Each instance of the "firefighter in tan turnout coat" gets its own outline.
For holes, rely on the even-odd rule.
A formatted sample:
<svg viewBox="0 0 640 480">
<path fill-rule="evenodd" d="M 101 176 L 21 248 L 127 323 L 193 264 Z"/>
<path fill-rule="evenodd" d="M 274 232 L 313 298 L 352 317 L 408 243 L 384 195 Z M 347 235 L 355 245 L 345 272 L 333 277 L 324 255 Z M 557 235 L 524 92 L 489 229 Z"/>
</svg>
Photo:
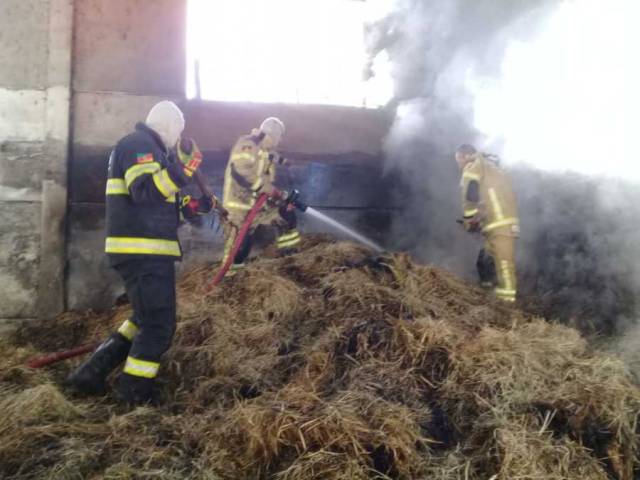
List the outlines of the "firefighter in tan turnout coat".
<svg viewBox="0 0 640 480">
<path fill-rule="evenodd" d="M 270 117 L 263 121 L 259 129 L 254 129 L 250 134 L 240 137 L 233 147 L 225 173 L 223 197 L 223 206 L 229 213 L 230 224 L 225 227 L 225 242 L 223 263 L 231 252 L 238 229 L 261 192 L 273 192 L 277 166 L 284 164 L 286 160 L 275 151 L 285 131 L 284 125 L 278 118 Z M 268 224 L 276 227 L 278 234 L 276 242 L 280 253 L 287 253 L 295 249 L 300 241 L 295 212 L 291 206 L 285 206 L 278 209 L 268 205 L 258 216 L 254 222 L 252 232 L 259 224 Z M 250 233 L 246 238 L 236 256 L 228 275 L 234 273 L 243 266 L 252 246 L 252 234 Z"/>
<path fill-rule="evenodd" d="M 479 152 L 471 145 L 463 145 L 456 150 L 455 158 L 462 172 L 461 182 L 464 225 L 465 230 L 471 232 L 482 232 L 485 239 L 484 248 L 480 251 L 477 262 L 478 273 L 483 286 L 493 285 L 496 297 L 506 302 L 515 302 L 517 289 L 515 258 L 515 242 L 519 235 L 519 223 L 517 205 L 510 178 L 498 164 L 496 158 Z"/>
</svg>

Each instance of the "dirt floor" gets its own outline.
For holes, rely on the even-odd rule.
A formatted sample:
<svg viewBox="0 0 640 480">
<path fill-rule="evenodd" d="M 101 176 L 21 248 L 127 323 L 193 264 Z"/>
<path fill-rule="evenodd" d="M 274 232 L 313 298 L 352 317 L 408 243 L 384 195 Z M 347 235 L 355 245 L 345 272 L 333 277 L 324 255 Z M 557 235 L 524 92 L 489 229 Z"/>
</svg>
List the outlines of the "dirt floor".
<svg viewBox="0 0 640 480">
<path fill-rule="evenodd" d="M 283 259 L 263 258 L 207 294 L 203 290 L 217 266 L 203 266 L 183 275 L 179 283 L 179 322 L 174 342 L 161 371 L 165 401 L 162 407 L 126 410 L 111 395 L 90 399 L 75 398 L 65 391 L 61 381 L 79 359 L 36 371 L 23 365 L 35 355 L 101 339 L 129 315 L 126 304 L 104 313 L 67 313 L 48 326 L 24 328 L 0 345 L 0 478 L 25 479 L 351 479 L 604 479 L 632 480 L 640 477 L 638 464 L 640 392 L 621 360 L 594 351 L 577 331 L 495 302 L 488 294 L 439 269 L 415 264 L 403 254 L 376 257 L 362 247 L 315 237 L 305 239 L 303 252 Z"/>
</svg>

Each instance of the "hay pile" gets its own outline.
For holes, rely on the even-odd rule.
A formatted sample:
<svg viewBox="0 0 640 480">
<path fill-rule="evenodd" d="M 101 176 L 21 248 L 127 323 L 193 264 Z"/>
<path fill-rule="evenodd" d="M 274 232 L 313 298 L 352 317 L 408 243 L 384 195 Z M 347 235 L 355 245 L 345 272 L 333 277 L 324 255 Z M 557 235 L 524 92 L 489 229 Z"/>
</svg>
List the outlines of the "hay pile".
<svg viewBox="0 0 640 480">
<path fill-rule="evenodd" d="M 639 444 L 637 418 L 640 407 L 640 392 L 619 360 L 592 352 L 576 331 L 538 319 L 491 301 L 484 293 L 435 268 L 415 265 L 404 255 L 374 258 L 361 246 L 307 239 L 302 253 L 284 259 L 262 258 L 205 297 L 201 288 L 212 275 L 211 267 L 197 269 L 183 276 L 179 286 L 179 326 L 161 375 L 167 400 L 162 408 L 123 409 L 109 396 L 91 400 L 70 397 L 59 384 L 74 362 L 46 370 L 31 370 L 20 365 L 37 351 L 55 350 L 102 336 L 128 316 L 124 306 L 102 315 L 65 315 L 45 330 L 25 329 L 0 347 L 0 478 L 111 479 L 357 479 L 380 478 L 415 479 L 633 479 Z"/>
</svg>

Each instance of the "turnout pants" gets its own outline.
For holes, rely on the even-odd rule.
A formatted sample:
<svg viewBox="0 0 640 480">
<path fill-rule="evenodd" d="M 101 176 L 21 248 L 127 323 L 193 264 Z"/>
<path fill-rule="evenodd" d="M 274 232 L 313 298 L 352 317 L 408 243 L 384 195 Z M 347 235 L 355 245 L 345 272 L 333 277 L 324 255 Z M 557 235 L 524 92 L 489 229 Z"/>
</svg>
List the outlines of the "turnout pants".
<svg viewBox="0 0 640 480">
<path fill-rule="evenodd" d="M 277 229 L 277 236 L 276 240 L 277 248 L 282 252 L 292 249 L 295 249 L 300 242 L 300 237 L 297 227 L 297 218 L 294 211 L 283 208 L 277 209 L 271 208 L 260 213 L 256 218 L 235 257 L 232 265 L 227 275 L 232 274 L 243 266 L 250 253 L 252 246 L 252 238 L 255 228 L 260 225 L 271 225 Z M 224 228 L 224 250 L 223 261 L 224 263 L 230 254 L 237 235 L 238 230 L 226 224 Z M 229 209 L 229 219 L 239 229 L 243 223 L 246 217 L 246 211 L 233 209 Z"/>
<path fill-rule="evenodd" d="M 121 325 L 117 331 L 132 343 L 123 371 L 130 375 L 150 379 L 155 378 L 159 369 L 161 357 L 170 347 L 176 326 L 175 266 L 173 259 L 163 259 L 151 258 L 125 262 L 115 267 L 124 281 L 127 294 L 133 308 L 133 316 Z"/>
<path fill-rule="evenodd" d="M 516 237 L 498 232 L 491 232 L 485 235 L 485 244 L 478 257 L 477 267 L 481 282 L 485 283 L 489 282 L 495 285 L 494 291 L 497 298 L 509 302 L 515 302 L 517 290 L 517 284 L 515 260 L 515 247 Z"/>
</svg>

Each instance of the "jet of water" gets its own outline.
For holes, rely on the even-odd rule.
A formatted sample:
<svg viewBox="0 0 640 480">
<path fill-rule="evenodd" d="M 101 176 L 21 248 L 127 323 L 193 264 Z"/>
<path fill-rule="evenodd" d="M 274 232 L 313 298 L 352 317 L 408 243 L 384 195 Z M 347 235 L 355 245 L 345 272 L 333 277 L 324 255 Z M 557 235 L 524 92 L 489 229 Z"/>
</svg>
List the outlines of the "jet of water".
<svg viewBox="0 0 640 480">
<path fill-rule="evenodd" d="M 386 250 L 376 243 L 360 234 L 342 224 L 318 211 L 308 206 L 305 213 L 306 213 L 340 231 L 357 241 L 377 252 L 383 252 Z"/>
</svg>

